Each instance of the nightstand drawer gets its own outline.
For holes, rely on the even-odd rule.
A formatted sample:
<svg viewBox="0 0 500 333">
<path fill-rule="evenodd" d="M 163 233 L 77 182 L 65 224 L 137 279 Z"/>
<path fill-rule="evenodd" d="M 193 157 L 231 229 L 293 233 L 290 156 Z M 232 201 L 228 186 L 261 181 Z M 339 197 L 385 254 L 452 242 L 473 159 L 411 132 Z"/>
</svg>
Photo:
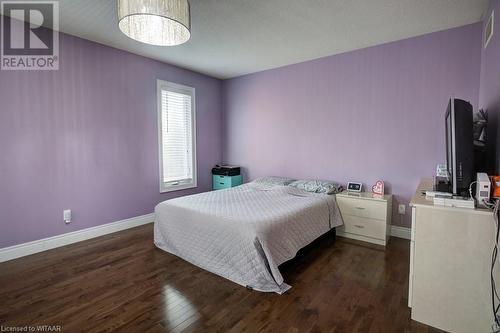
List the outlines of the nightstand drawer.
<svg viewBox="0 0 500 333">
<path fill-rule="evenodd" d="M 387 195 L 379 196 L 372 193 L 363 192 L 357 193 L 343 192 L 335 196 L 345 225 L 338 227 L 338 235 L 349 238 L 355 239 L 385 246 L 389 238 L 389 229 L 392 212 L 392 195 Z"/>
<path fill-rule="evenodd" d="M 386 222 L 377 220 L 360 217 L 357 216 L 343 215 L 344 225 L 342 228 L 345 229 L 343 231 L 347 233 L 355 234 L 378 239 L 385 240 L 386 234 Z"/>
<path fill-rule="evenodd" d="M 343 217 L 346 215 L 382 220 L 386 221 L 387 215 L 387 206 L 386 202 L 384 202 L 373 200 L 366 200 L 355 198 L 351 198 L 338 196 L 337 199 L 338 204 Z"/>
</svg>

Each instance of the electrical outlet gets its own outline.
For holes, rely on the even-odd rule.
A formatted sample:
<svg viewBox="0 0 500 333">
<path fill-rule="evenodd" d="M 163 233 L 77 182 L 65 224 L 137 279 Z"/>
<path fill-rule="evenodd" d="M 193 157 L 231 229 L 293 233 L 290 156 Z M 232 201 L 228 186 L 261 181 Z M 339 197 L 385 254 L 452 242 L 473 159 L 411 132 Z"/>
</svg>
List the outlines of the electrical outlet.
<svg viewBox="0 0 500 333">
<path fill-rule="evenodd" d="M 399 204 L 398 208 L 398 212 L 399 214 L 404 215 L 406 211 L 406 205 L 404 204 Z"/>
<path fill-rule="evenodd" d="M 67 224 L 71 223 L 72 214 L 71 210 L 67 209 L 69 210 L 64 210 L 63 213 L 63 218 L 65 223 Z"/>
</svg>

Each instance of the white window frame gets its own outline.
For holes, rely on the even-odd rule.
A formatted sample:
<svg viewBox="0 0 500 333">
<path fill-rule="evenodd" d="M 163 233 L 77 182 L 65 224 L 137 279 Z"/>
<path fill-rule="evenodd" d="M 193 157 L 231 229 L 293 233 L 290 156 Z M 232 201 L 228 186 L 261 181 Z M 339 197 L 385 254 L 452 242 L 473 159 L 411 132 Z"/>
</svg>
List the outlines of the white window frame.
<svg viewBox="0 0 500 333">
<path fill-rule="evenodd" d="M 197 177 L 196 128 L 195 88 L 157 79 L 157 102 L 158 124 L 158 140 L 159 162 L 159 171 L 160 193 L 164 193 L 174 191 L 188 189 L 197 187 Z M 161 94 L 162 90 L 166 90 L 192 96 L 191 97 L 192 140 L 192 154 L 193 176 L 193 180 L 190 182 L 175 181 L 167 182 L 163 182 L 163 162 L 162 117 L 162 101 Z"/>
</svg>

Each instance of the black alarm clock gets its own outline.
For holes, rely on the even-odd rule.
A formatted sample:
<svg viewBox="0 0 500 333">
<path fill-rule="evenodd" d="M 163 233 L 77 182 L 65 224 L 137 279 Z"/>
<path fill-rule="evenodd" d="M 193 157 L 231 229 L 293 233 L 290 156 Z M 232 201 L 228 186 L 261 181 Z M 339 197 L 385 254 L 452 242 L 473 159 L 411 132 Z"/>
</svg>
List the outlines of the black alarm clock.
<svg viewBox="0 0 500 333">
<path fill-rule="evenodd" d="M 358 182 L 348 182 L 347 185 L 347 191 L 356 192 L 361 192 L 362 190 L 362 183 Z"/>
</svg>

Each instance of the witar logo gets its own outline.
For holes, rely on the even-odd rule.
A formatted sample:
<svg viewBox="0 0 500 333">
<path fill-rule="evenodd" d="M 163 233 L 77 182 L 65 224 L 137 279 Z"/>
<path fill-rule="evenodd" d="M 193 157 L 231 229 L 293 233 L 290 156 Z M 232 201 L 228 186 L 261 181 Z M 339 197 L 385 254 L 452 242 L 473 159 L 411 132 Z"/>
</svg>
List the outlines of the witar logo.
<svg viewBox="0 0 500 333">
<path fill-rule="evenodd" d="M 59 5 L 58 1 L 1 1 L 1 47 L 1 56 L 0 61 L 2 70 L 59 70 Z"/>
</svg>

